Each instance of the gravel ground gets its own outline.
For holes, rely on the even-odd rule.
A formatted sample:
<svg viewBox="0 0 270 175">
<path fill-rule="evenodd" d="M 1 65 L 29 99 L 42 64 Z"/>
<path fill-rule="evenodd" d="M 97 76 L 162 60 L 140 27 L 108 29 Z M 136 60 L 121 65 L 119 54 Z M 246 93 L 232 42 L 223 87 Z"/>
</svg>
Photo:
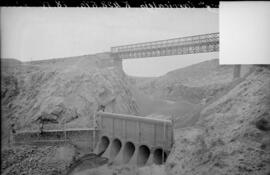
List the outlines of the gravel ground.
<svg viewBox="0 0 270 175">
<path fill-rule="evenodd" d="M 66 170 L 71 164 L 75 157 L 75 153 L 74 149 L 70 146 L 46 146 L 42 147 L 26 146 L 21 146 L 19 147 L 9 148 L 1 151 L 2 156 L 1 161 L 1 175 L 19 175 L 17 174 L 25 175 L 49 175 L 64 174 Z"/>
</svg>

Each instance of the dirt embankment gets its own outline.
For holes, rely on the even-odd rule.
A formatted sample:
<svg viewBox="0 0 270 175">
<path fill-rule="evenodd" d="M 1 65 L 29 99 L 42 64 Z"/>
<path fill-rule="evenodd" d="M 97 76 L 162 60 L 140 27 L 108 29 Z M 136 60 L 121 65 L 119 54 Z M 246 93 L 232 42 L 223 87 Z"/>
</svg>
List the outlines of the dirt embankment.
<svg viewBox="0 0 270 175">
<path fill-rule="evenodd" d="M 183 175 L 204 175 L 202 174 L 215 175 L 217 174 L 222 175 L 237 174 L 264 175 L 270 173 L 270 71 L 269 67 L 261 67 L 257 66 L 254 71 L 241 82 L 222 97 L 202 110 L 200 119 L 195 126 L 176 130 L 176 142 L 167 162 L 166 169 L 167 174 L 172 175 L 180 174 Z"/>
</svg>

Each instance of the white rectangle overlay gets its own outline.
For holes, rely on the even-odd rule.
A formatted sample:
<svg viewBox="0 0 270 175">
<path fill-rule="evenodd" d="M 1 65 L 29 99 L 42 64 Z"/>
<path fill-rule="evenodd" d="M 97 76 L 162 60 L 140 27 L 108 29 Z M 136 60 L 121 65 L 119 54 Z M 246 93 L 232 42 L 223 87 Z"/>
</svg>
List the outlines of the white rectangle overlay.
<svg viewBox="0 0 270 175">
<path fill-rule="evenodd" d="M 230 2 L 225 2 L 221 1 L 220 4 L 219 24 L 220 32 L 220 49 L 219 54 L 220 60 L 220 64 L 270 64 L 270 2 L 264 1 L 252 1 Z"/>
</svg>

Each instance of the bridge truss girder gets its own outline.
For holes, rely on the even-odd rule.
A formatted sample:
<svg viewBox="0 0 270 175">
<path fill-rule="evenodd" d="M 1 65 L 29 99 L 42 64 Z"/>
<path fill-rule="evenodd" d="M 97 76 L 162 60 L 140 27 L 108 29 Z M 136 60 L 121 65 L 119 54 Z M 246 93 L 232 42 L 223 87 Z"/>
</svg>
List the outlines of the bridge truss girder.
<svg viewBox="0 0 270 175">
<path fill-rule="evenodd" d="M 170 47 L 155 49 L 147 49 L 139 51 L 135 51 L 121 52 L 113 55 L 117 58 L 124 59 L 136 58 L 155 57 L 165 56 L 180 55 L 192 54 L 199 53 L 215 52 L 219 51 L 219 47 L 218 42 L 214 43 L 215 42 L 211 43 L 196 45 L 184 46 L 180 47 L 178 46 L 174 47 Z"/>
<path fill-rule="evenodd" d="M 145 43 L 141 43 L 122 46 L 114 47 L 111 48 L 111 53 L 114 58 L 123 59 L 139 58 L 164 56 L 179 55 L 191 54 L 211 52 L 215 52 L 219 51 L 219 37 L 218 33 L 209 34 L 194 36 L 165 40 Z"/>
</svg>

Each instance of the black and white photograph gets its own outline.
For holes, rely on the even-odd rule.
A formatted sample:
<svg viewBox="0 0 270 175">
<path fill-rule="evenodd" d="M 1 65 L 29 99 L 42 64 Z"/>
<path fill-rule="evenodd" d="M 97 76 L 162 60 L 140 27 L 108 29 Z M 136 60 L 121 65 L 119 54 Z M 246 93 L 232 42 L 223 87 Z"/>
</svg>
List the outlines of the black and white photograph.
<svg viewBox="0 0 270 175">
<path fill-rule="evenodd" d="M 264 33 L 270 30 L 270 21 L 264 23 L 264 18 L 255 15 L 251 12 L 245 22 L 236 16 L 243 13 L 246 8 L 230 11 L 231 6 L 226 4 L 220 8 L 80 8 L 26 7 L 1 7 L 1 156 L 1 174 L 6 175 L 270 175 L 270 67 L 265 58 L 269 59 L 269 39 Z M 269 5 L 260 11 L 267 20 L 270 16 Z M 255 35 L 251 29 L 243 25 L 252 23 L 260 32 Z M 256 55 L 265 62 L 248 63 L 243 61 L 255 59 Z M 248 42 L 239 37 L 246 38 L 250 36 Z M 236 34 L 243 29 L 242 34 Z"/>
</svg>

